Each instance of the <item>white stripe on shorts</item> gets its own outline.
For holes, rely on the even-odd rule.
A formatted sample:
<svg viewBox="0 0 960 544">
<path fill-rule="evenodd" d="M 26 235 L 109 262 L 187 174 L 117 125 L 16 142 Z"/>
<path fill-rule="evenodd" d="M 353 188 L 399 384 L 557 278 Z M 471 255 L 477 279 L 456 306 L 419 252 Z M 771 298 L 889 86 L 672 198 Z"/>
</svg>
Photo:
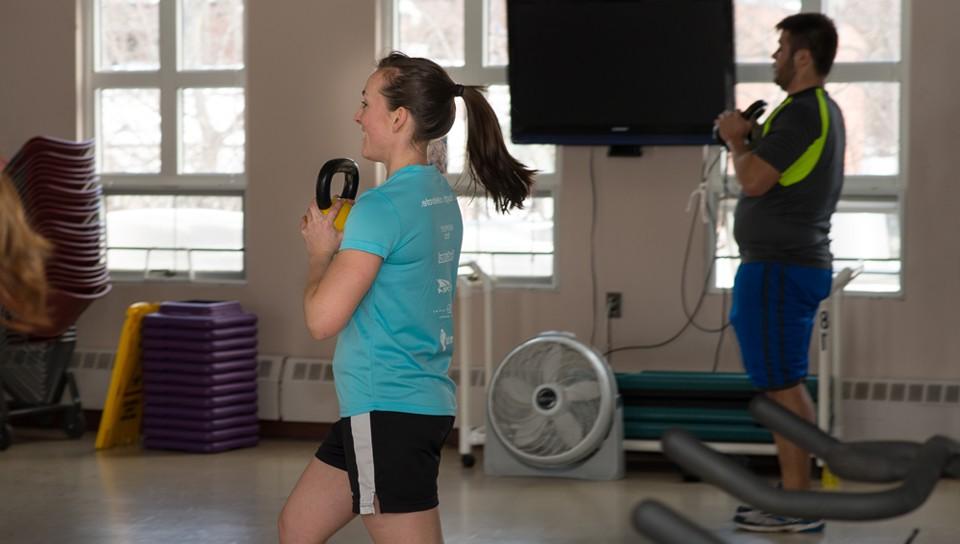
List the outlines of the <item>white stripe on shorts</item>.
<svg viewBox="0 0 960 544">
<path fill-rule="evenodd" d="M 355 458 L 357 467 L 359 494 L 359 509 L 361 515 L 375 514 L 374 503 L 375 487 L 370 412 L 350 417 Z"/>
</svg>

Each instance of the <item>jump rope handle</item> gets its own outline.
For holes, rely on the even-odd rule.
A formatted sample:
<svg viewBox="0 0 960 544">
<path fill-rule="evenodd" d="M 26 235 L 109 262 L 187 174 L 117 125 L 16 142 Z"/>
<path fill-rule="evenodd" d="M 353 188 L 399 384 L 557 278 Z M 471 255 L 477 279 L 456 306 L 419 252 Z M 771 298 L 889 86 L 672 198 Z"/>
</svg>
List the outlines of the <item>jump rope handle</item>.
<svg viewBox="0 0 960 544">
<path fill-rule="evenodd" d="M 331 193 L 332 180 L 335 175 L 340 173 L 344 174 L 344 183 L 339 198 L 349 200 L 355 200 L 358 192 L 359 182 L 359 172 L 357 163 L 351 159 L 345 158 L 338 158 L 327 161 L 320 170 L 316 182 L 316 200 L 318 207 L 324 214 L 329 213 L 329 209 L 333 204 Z M 345 202 L 334 222 L 335 229 L 342 231 L 351 207 L 350 202 Z"/>
</svg>

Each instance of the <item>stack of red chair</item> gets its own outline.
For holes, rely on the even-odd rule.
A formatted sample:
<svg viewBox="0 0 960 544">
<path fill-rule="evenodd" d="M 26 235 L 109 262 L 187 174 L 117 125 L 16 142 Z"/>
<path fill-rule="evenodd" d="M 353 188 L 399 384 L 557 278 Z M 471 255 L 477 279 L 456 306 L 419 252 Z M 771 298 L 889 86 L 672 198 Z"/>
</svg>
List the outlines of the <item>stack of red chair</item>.
<svg viewBox="0 0 960 544">
<path fill-rule="evenodd" d="M 105 231 L 102 215 L 102 189 L 95 171 L 94 141 L 73 142 L 46 137 L 35 137 L 27 142 L 5 167 L 4 172 L 13 182 L 20 196 L 29 221 L 35 230 L 53 244 L 52 254 L 46 265 L 46 273 L 50 288 L 49 303 L 50 326 L 34 333 L 40 336 L 56 336 L 67 330 L 90 304 L 110 291 L 111 286 L 106 264 Z"/>
</svg>

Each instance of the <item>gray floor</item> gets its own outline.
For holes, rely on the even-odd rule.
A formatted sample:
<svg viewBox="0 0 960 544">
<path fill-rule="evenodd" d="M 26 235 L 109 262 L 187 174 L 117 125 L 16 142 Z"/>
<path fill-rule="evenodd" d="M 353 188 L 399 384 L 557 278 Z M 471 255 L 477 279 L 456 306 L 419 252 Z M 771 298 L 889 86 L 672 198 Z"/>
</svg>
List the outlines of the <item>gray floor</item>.
<svg viewBox="0 0 960 544">
<path fill-rule="evenodd" d="M 213 455 L 193 455 L 126 448 L 95 453 L 92 434 L 73 442 L 47 431 L 19 430 L 17 443 L 0 455 L 0 543 L 208 543 L 275 542 L 275 519 L 281 505 L 316 446 L 312 442 L 268 440 L 255 448 Z M 903 544 L 915 526 L 921 530 L 913 544 L 960 543 L 960 481 L 941 482 L 934 495 L 920 510 L 906 517 L 878 523 L 829 523 L 824 535 L 754 536 L 732 531 L 727 520 L 737 501 L 708 485 L 681 483 L 675 473 L 632 470 L 623 481 L 597 483 L 560 480 L 486 477 L 480 467 L 462 469 L 456 450 L 446 450 L 440 477 L 441 513 L 447 543 L 607 543 L 644 542 L 627 523 L 631 507 L 642 498 L 657 497 L 733 543 L 852 543 Z M 355 519 L 331 542 L 338 543 L 369 542 L 361 523 Z"/>
</svg>

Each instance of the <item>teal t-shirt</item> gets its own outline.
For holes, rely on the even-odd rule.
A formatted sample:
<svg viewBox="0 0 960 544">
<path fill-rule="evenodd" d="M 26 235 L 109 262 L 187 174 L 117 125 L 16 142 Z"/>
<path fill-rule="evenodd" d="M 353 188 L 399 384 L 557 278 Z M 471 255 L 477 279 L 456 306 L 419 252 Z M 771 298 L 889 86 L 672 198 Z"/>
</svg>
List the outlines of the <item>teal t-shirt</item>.
<svg viewBox="0 0 960 544">
<path fill-rule="evenodd" d="M 412 165 L 399 169 L 381 186 L 365 191 L 357 200 L 346 222 L 341 250 L 359 250 L 383 257 L 383 263 L 376 278 L 338 338 L 334 359 L 334 376 L 341 418 L 377 410 L 432 415 L 456 415 L 455 383 L 447 376 L 453 350 L 454 335 L 452 311 L 463 232 L 462 218 L 456 196 L 442 174 L 432 165 Z"/>
</svg>

